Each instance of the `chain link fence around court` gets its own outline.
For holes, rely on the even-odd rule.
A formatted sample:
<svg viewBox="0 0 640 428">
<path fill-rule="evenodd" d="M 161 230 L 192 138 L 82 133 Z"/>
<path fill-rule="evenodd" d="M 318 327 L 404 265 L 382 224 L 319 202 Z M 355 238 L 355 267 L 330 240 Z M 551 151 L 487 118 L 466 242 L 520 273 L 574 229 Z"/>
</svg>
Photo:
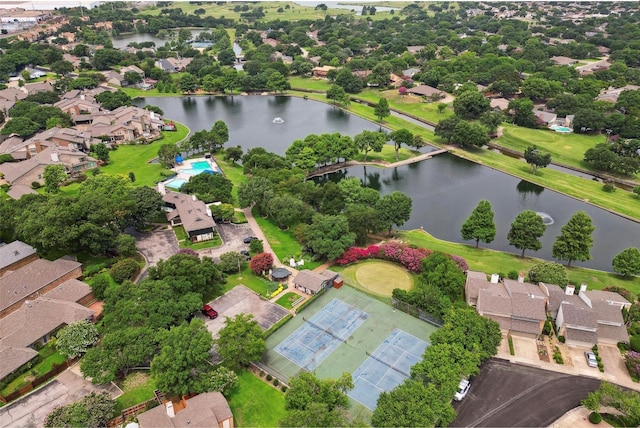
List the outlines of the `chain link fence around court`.
<svg viewBox="0 0 640 428">
<path fill-rule="evenodd" d="M 415 317 L 421 320 L 431 324 L 436 327 L 442 327 L 443 323 L 441 319 L 415 306 L 401 300 L 392 297 L 392 303 L 395 308 Z"/>
</svg>

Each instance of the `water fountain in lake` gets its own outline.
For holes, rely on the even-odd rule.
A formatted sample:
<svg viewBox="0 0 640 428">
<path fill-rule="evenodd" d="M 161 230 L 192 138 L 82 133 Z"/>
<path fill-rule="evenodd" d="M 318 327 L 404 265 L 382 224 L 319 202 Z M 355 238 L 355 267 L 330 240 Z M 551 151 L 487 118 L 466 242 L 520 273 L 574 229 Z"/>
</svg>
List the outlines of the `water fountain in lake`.
<svg viewBox="0 0 640 428">
<path fill-rule="evenodd" d="M 536 214 L 542 218 L 544 224 L 548 226 L 554 224 L 554 220 L 549 214 L 542 212 L 536 212 Z"/>
</svg>

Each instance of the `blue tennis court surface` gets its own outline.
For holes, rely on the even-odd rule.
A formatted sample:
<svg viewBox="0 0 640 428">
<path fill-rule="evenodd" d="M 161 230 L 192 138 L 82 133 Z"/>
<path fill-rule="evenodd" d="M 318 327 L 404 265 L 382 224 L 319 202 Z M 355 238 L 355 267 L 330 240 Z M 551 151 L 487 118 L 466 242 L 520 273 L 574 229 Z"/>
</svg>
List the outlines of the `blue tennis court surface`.
<svg viewBox="0 0 640 428">
<path fill-rule="evenodd" d="M 338 299 L 334 299 L 308 320 L 303 318 L 306 322 L 274 348 L 276 352 L 308 371 L 312 371 L 330 354 L 342 343 L 346 341 L 357 328 L 369 317 L 367 313 Z"/>
<path fill-rule="evenodd" d="M 389 392 L 395 388 L 410 376 L 411 367 L 420 361 L 428 343 L 399 329 L 395 329 L 358 368 L 353 374 L 354 388 L 347 394 L 352 398 L 372 410 L 376 408 L 378 396 L 384 391 Z"/>
</svg>

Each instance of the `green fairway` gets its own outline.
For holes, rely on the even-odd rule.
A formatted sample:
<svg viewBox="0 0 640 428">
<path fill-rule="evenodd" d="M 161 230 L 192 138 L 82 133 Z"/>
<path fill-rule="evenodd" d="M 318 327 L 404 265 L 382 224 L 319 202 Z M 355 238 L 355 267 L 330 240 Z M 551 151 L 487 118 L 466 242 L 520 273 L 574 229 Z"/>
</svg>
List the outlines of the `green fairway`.
<svg viewBox="0 0 640 428">
<path fill-rule="evenodd" d="M 544 260 L 528 257 L 523 259 L 518 255 L 514 254 L 445 241 L 436 238 L 424 231 L 415 230 L 399 232 L 402 240 L 407 243 L 432 250 L 439 251 L 460 256 L 466 260 L 470 269 L 483 272 L 488 274 L 499 273 L 505 275 L 511 271 L 527 271 L 535 264 Z M 590 289 L 600 289 L 610 286 L 619 286 L 640 295 L 640 278 L 637 277 L 631 280 L 625 280 L 622 276 L 611 273 L 583 268 L 572 267 L 567 269 L 569 280 L 575 284 L 587 283 Z"/>
<path fill-rule="evenodd" d="M 144 145 L 140 144 L 134 145 L 119 145 L 117 150 L 110 152 L 110 164 L 100 168 L 101 172 L 114 175 L 121 175 L 128 176 L 129 172 L 134 172 L 136 180 L 133 185 L 146 186 L 152 186 L 157 182 L 163 179 L 162 172 L 169 173 L 160 163 L 149 163 L 149 161 L 157 156 L 159 148 L 164 144 L 171 143 L 176 143 L 186 138 L 189 133 L 189 129 L 180 123 L 176 123 L 177 127 L 177 132 L 169 132 L 165 131 L 162 138 L 149 144 Z"/>
<path fill-rule="evenodd" d="M 401 266 L 391 262 L 379 260 L 367 260 L 347 267 L 341 271 L 341 274 L 347 284 L 367 292 L 383 297 L 391 297 L 393 289 L 398 288 L 405 290 L 410 290 L 414 285 L 415 275 L 411 274 Z"/>
<path fill-rule="evenodd" d="M 278 426 L 280 420 L 284 419 L 286 412 L 284 408 L 284 394 L 279 390 L 269 385 L 248 371 L 244 370 L 238 373 L 239 383 L 229 394 L 225 393 L 228 397 L 229 405 L 234 416 L 234 424 L 238 427 L 274 427 Z"/>
</svg>

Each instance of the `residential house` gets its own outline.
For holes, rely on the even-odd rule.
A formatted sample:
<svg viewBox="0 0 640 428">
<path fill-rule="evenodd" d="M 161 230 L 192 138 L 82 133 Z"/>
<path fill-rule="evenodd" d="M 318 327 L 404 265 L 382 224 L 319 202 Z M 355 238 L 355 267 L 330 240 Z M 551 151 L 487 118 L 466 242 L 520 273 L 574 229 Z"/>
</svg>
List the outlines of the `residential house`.
<svg viewBox="0 0 640 428">
<path fill-rule="evenodd" d="M 357 77 L 365 81 L 372 72 L 371 70 L 356 70 L 351 72 L 353 73 L 352 74 Z"/>
<path fill-rule="evenodd" d="M 639 90 L 640 86 L 632 85 L 627 85 L 620 88 L 610 88 L 606 90 L 601 91 L 600 95 L 596 96 L 596 101 L 607 101 L 615 104 L 619 96 L 623 91 L 628 90 L 632 91 Z"/>
<path fill-rule="evenodd" d="M 11 154 L 14 160 L 23 160 L 29 157 L 28 149 L 25 143 L 22 138 L 16 135 L 13 135 L 8 138 L 4 139 L 0 144 L 0 154 Z M 33 148 L 33 153 L 36 154 L 35 147 Z"/>
<path fill-rule="evenodd" d="M 66 53 L 64 54 L 63 55 L 63 60 L 67 61 L 71 63 L 75 69 L 78 69 L 81 63 L 81 59 L 76 56 L 71 54 Z"/>
<path fill-rule="evenodd" d="M 182 225 L 189 238 L 193 242 L 199 242 L 213 239 L 215 236 L 215 222 L 208 207 L 194 195 L 190 195 L 169 191 L 163 195 L 163 200 L 167 208 L 171 210 L 167 214 L 167 218 L 172 226 Z"/>
<path fill-rule="evenodd" d="M 499 110 L 504 112 L 508 111 L 509 100 L 505 98 L 491 98 L 490 101 L 490 108 L 494 110 L 495 111 Z"/>
<path fill-rule="evenodd" d="M 137 417 L 140 428 L 154 428 L 158 427 L 171 428 L 187 428 L 191 427 L 206 428 L 233 428 L 234 424 L 233 415 L 226 399 L 220 392 L 206 392 L 187 399 L 183 398 L 182 402 L 177 405 L 170 401 L 138 415 Z"/>
<path fill-rule="evenodd" d="M 420 52 L 426 46 L 422 45 L 415 45 L 411 46 L 407 46 L 407 51 L 413 55 L 414 55 Z"/>
<path fill-rule="evenodd" d="M 426 85 L 419 85 L 412 88 L 408 88 L 406 92 L 417 96 L 430 97 L 434 97 L 434 96 L 443 98 L 447 95 L 445 92 L 441 91 L 436 88 Z"/>
<path fill-rule="evenodd" d="M 19 309 L 25 300 L 32 300 L 45 294 L 66 281 L 79 278 L 82 274 L 81 263 L 60 258 L 54 261 L 43 259 L 38 259 L 0 277 L 0 319 Z"/>
<path fill-rule="evenodd" d="M 607 59 L 589 63 L 585 65 L 580 66 L 576 68 L 581 76 L 589 75 L 594 73 L 598 71 L 606 70 L 610 68 L 612 64 Z"/>
<path fill-rule="evenodd" d="M 403 71 L 403 75 L 409 77 L 409 78 L 413 78 L 414 75 L 421 72 L 421 69 L 413 67 Z"/>
<path fill-rule="evenodd" d="M 42 92 L 47 92 L 54 91 L 54 88 L 50 82 L 41 82 L 39 83 L 33 83 L 25 84 L 22 89 L 26 91 L 27 95 L 31 95 L 36 94 Z"/>
<path fill-rule="evenodd" d="M 333 282 L 338 276 L 338 274 L 332 271 L 326 270 L 321 273 L 309 270 L 302 270 L 293 278 L 294 287 L 308 294 L 313 295 L 318 293 L 325 289 L 333 286 Z"/>
<path fill-rule="evenodd" d="M 170 57 L 165 59 L 173 66 L 176 71 L 177 72 L 181 72 L 185 71 L 187 66 L 192 62 L 193 58 L 189 57 L 185 58 L 174 58 Z"/>
<path fill-rule="evenodd" d="M 4 99 L 9 101 L 13 101 L 24 100 L 28 95 L 26 92 L 16 88 L 9 88 L 0 90 L 0 99 Z"/>
<path fill-rule="evenodd" d="M 0 110 L 6 119 L 8 116 L 8 112 L 16 103 L 16 101 L 4 99 L 5 98 L 0 98 Z"/>
<path fill-rule="evenodd" d="M 93 120 L 93 115 L 101 112 L 101 105 L 89 94 L 81 94 L 77 97 L 71 98 L 64 98 L 53 105 L 59 108 L 70 115 L 75 124 L 84 123 L 91 123 Z"/>
<path fill-rule="evenodd" d="M 25 67 L 25 71 L 30 72 L 29 79 L 35 79 L 46 76 L 46 72 L 43 71 L 38 69 L 29 67 Z"/>
<path fill-rule="evenodd" d="M 124 78 L 125 73 L 129 72 L 133 72 L 137 74 L 142 78 L 146 77 L 145 76 L 145 72 L 141 69 L 135 65 L 130 65 L 128 66 L 123 67 L 120 69 L 120 73 Z"/>
<path fill-rule="evenodd" d="M 97 167 L 97 160 L 76 149 L 70 149 L 63 147 L 48 147 L 25 161 L 4 163 L 0 165 L 0 171 L 9 185 L 21 184 L 29 187 L 33 182 L 44 183 L 43 178 L 43 174 L 47 165 L 60 164 L 66 167 L 67 172 L 73 175 L 85 170 Z"/>
<path fill-rule="evenodd" d="M 14 271 L 38 259 L 39 258 L 35 249 L 31 246 L 23 242 L 17 240 L 7 244 L 0 244 L 0 277 L 8 271 Z"/>
<path fill-rule="evenodd" d="M 39 194 L 29 186 L 18 184 L 11 187 L 7 192 L 8 196 L 15 200 L 19 200 L 23 196 L 29 194 Z"/>
<path fill-rule="evenodd" d="M 91 129 L 92 135 L 99 136 L 109 136 L 112 142 L 116 142 L 133 141 L 139 138 L 144 138 L 151 139 L 159 136 L 164 124 L 163 118 L 154 112 L 134 106 L 122 106 L 112 111 L 93 115 L 93 119 Z"/>
<path fill-rule="evenodd" d="M 558 286 L 551 284 L 541 284 L 541 288 L 546 291 L 549 296 L 549 311 L 556 324 L 557 334 L 564 337 L 566 342 L 571 345 L 589 347 L 599 343 L 616 344 L 620 342 L 628 343 L 629 339 L 622 315 L 622 308 L 630 309 L 631 303 L 617 293 L 598 290 L 587 290 L 587 285 L 582 283 L 576 296 L 574 286 L 568 285 L 564 291 Z"/>
<path fill-rule="evenodd" d="M 0 145 L 0 154 L 11 154 L 15 160 L 25 160 L 33 157 L 44 150 L 49 147 L 60 147 L 72 151 L 87 151 L 91 145 L 99 142 L 99 140 L 92 138 L 90 133 L 85 132 L 70 128 L 61 128 L 55 127 L 39 133 L 29 139 L 23 141 L 22 138 L 15 136 L 3 141 Z"/>
<path fill-rule="evenodd" d="M 542 111 L 534 110 L 534 113 L 539 123 L 545 126 L 547 126 L 551 125 L 555 123 L 557 119 L 557 115 L 555 113 L 546 111 Z"/>
<path fill-rule="evenodd" d="M 38 354 L 35 347 L 46 344 L 54 334 L 64 326 L 83 320 L 93 322 L 97 314 L 85 306 L 95 299 L 90 288 L 87 284 L 74 280 L 70 280 L 60 285 L 42 296 L 24 301 L 16 311 L 0 319 L 0 359 L 3 363 L 0 367 L 0 380 L 32 360 Z"/>
<path fill-rule="evenodd" d="M 576 59 L 571 58 L 563 56 L 554 56 L 549 59 L 557 65 L 564 66 L 569 66 L 577 63 L 580 62 Z"/>
<path fill-rule="evenodd" d="M 161 69 L 162 71 L 172 73 L 176 73 L 177 71 L 173 65 L 169 60 L 165 58 L 162 58 L 155 61 L 155 66 Z"/>
<path fill-rule="evenodd" d="M 102 74 L 106 77 L 106 81 L 109 85 L 121 87 L 122 86 L 127 86 L 127 82 L 125 78 L 120 74 L 114 70 L 110 70 Z"/>
<path fill-rule="evenodd" d="M 313 76 L 315 77 L 322 78 L 326 78 L 329 72 L 329 71 L 334 70 L 337 68 L 335 67 L 326 65 L 324 66 L 313 67 Z"/>
</svg>

